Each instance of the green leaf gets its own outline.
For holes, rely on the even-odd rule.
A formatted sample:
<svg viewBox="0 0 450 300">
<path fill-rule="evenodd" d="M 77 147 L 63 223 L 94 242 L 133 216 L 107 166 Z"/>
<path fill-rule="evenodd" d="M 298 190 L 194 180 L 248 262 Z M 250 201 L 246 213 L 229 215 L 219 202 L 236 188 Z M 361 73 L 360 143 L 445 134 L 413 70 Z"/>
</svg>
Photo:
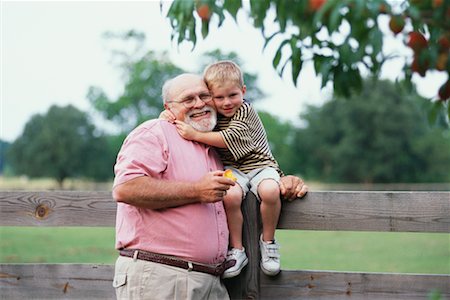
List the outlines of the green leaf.
<svg viewBox="0 0 450 300">
<path fill-rule="evenodd" d="M 337 5 L 337 3 L 338 5 L 340 0 L 329 0 L 324 3 L 324 4 L 314 16 L 313 23 L 314 26 L 318 27 L 318 25 L 326 23 L 324 19 L 324 18 L 328 12 L 333 9 L 333 7 Z"/>
<path fill-rule="evenodd" d="M 285 68 L 292 59 L 292 56 L 288 58 L 284 63 L 282 67 L 278 72 L 279 76 L 281 77 L 284 72 L 284 70 Z"/>
<path fill-rule="evenodd" d="M 224 1 L 223 8 L 229 12 L 235 20 L 236 22 L 237 13 L 242 6 L 242 4 L 241 0 L 226 0 L 228 1 Z"/>
<path fill-rule="evenodd" d="M 333 63 L 332 58 L 326 58 L 325 60 L 324 58 L 322 65 L 321 63 L 320 71 L 319 71 L 322 77 L 321 88 L 326 87 L 324 86 L 328 83 L 330 72 L 333 66 Z"/>
<path fill-rule="evenodd" d="M 342 20 L 341 9 L 344 6 L 341 2 L 340 4 L 333 8 L 333 9 L 330 15 L 330 19 L 328 28 L 330 32 L 333 32 L 337 30 Z"/>
<path fill-rule="evenodd" d="M 285 32 L 287 23 L 286 10 L 286 3 L 283 1 L 278 1 L 276 6 L 277 18 L 280 28 L 280 32 Z"/>
<path fill-rule="evenodd" d="M 272 35 L 266 38 L 265 37 L 265 42 L 263 46 L 263 50 L 265 49 L 272 38 L 280 33 L 279 31 L 272 34 Z"/>
<path fill-rule="evenodd" d="M 440 111 L 443 106 L 442 103 L 442 101 L 435 101 L 428 112 L 428 120 L 430 124 L 435 124 Z"/>
<path fill-rule="evenodd" d="M 297 40 L 296 38 L 292 38 L 290 43 L 291 47 L 292 55 L 291 59 L 292 67 L 292 79 L 294 83 L 295 87 L 297 84 L 297 79 L 301 70 L 302 66 L 301 49 L 301 48 L 297 46 Z"/>
<path fill-rule="evenodd" d="M 382 50 L 383 40 L 383 36 L 382 32 L 377 28 L 379 27 L 374 27 L 369 33 L 369 38 L 372 42 L 373 49 L 373 53 L 375 53 L 376 54 L 381 52 Z"/>
<path fill-rule="evenodd" d="M 275 70 L 278 66 L 281 59 L 282 54 L 281 52 L 281 48 L 279 48 L 275 55 L 273 59 L 272 64 Z"/>
<path fill-rule="evenodd" d="M 279 46 L 272 62 L 273 65 L 276 70 L 277 68 L 279 63 L 282 55 L 282 48 L 291 40 L 287 39 L 282 42 L 281 42 Z"/>
<path fill-rule="evenodd" d="M 202 35 L 202 36 L 204 40 L 207 36 L 209 32 L 209 21 L 207 20 L 203 20 L 202 23 L 202 29 L 201 27 Z"/>
</svg>

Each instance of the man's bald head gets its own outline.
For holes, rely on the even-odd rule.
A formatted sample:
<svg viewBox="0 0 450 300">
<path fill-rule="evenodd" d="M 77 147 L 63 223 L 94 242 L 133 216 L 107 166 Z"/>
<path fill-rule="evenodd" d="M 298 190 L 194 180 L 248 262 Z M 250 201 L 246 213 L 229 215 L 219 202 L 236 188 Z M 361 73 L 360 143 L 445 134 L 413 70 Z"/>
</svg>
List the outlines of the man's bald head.
<svg viewBox="0 0 450 300">
<path fill-rule="evenodd" d="M 164 84 L 162 88 L 162 95 L 164 103 L 170 102 L 176 97 L 181 94 L 182 91 L 190 87 L 197 85 L 203 85 L 207 88 L 205 83 L 202 77 L 196 74 L 190 73 L 183 73 L 171 79 L 167 80 Z"/>
</svg>

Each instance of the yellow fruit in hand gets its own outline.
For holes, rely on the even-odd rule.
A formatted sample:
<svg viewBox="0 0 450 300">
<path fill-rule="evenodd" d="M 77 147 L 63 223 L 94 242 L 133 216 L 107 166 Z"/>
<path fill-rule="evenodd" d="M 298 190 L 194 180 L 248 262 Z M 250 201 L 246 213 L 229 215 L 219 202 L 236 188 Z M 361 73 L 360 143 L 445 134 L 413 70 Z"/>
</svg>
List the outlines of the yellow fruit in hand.
<svg viewBox="0 0 450 300">
<path fill-rule="evenodd" d="M 230 179 L 234 181 L 237 181 L 237 178 L 234 176 L 232 171 L 228 169 L 228 170 L 225 171 L 223 175 L 225 177 Z"/>
</svg>

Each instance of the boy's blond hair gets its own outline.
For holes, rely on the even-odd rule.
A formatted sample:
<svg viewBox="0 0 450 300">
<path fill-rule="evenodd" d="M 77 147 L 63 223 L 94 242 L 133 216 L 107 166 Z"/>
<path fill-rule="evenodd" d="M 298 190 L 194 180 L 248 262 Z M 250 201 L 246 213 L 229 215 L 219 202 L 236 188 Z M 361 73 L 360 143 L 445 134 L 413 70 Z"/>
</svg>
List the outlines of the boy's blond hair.
<svg viewBox="0 0 450 300">
<path fill-rule="evenodd" d="M 226 60 L 224 61 L 220 61 L 212 64 L 207 67 L 206 68 L 203 75 L 205 81 L 207 85 L 210 90 L 215 88 L 220 87 L 226 84 L 232 84 L 237 86 L 242 89 L 244 85 L 243 75 L 238 65 L 232 61 Z"/>
</svg>

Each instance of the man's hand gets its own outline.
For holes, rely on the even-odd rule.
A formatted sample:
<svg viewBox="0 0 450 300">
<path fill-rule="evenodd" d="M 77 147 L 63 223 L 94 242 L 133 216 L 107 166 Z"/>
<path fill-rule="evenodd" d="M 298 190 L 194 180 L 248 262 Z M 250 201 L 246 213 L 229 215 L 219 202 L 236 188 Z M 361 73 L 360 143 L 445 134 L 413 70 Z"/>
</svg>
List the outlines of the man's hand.
<svg viewBox="0 0 450 300">
<path fill-rule="evenodd" d="M 308 187 L 303 181 L 303 180 L 298 177 L 290 175 L 285 176 L 281 177 L 280 182 L 280 191 L 283 198 L 289 201 L 295 200 L 297 198 L 302 198 L 306 195 L 308 191 Z"/>
<path fill-rule="evenodd" d="M 208 173 L 202 177 L 200 181 L 195 184 L 199 197 L 200 201 L 204 203 L 211 203 L 221 201 L 223 201 L 225 195 L 228 189 L 236 183 L 232 180 L 223 176 L 224 171 L 214 171 Z"/>
</svg>

